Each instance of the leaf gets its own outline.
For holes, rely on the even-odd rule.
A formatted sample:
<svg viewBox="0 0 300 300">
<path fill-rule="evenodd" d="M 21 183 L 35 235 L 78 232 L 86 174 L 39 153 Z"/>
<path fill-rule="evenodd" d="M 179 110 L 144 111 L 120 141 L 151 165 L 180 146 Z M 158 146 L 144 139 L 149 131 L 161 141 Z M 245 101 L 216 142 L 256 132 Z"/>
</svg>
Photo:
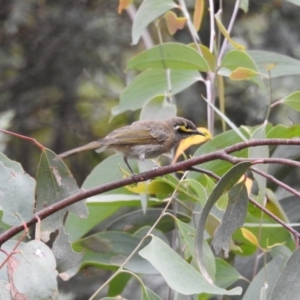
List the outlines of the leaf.
<svg viewBox="0 0 300 300">
<path fill-rule="evenodd" d="M 175 220 L 179 230 L 184 242 L 184 244 L 188 249 L 194 260 L 195 261 L 196 261 L 195 250 L 195 244 L 194 244 L 196 232 L 195 228 L 194 228 L 187 224 L 182 222 L 178 219 L 176 218 Z M 216 265 L 215 258 L 210 247 L 206 241 L 204 241 L 204 263 L 207 270 L 211 278 L 215 278 L 216 272 Z"/>
<path fill-rule="evenodd" d="M 7 159 L 3 157 L 2 158 L 4 162 L 0 162 L 0 202 L 3 212 L 3 216 L 2 221 L 7 224 L 13 226 L 20 225 L 32 219 L 33 215 L 35 196 L 35 187 L 36 185 L 35 180 L 22 170 L 21 171 L 22 167 L 18 164 Z M 8 167 L 4 166 L 7 165 Z"/>
<path fill-rule="evenodd" d="M 115 230 L 113 231 L 121 230 L 129 232 L 134 232 L 140 228 L 146 226 L 152 226 L 161 214 L 162 210 L 161 208 L 148 208 L 146 214 L 143 214 L 141 210 L 137 210 L 124 214 L 120 217 L 114 220 L 111 224 L 107 225 L 107 230 Z M 174 220 L 167 214 L 159 223 L 155 228 L 164 232 L 168 232 L 174 229 Z M 190 222 L 190 217 L 182 213 L 178 212 L 175 216 L 184 222 Z M 172 211 L 167 211 L 170 212 Z"/>
<path fill-rule="evenodd" d="M 260 73 L 265 74 L 259 70 L 256 64 L 256 63 L 251 56 L 247 52 L 236 50 L 231 50 L 226 53 L 223 58 L 222 63 L 222 67 L 219 71 L 218 74 L 222 75 L 223 76 L 230 76 L 233 71 L 238 72 L 235 70 L 241 70 L 241 68 L 246 69 L 247 69 L 249 73 L 251 69 L 254 73 Z M 248 79 L 256 83 L 260 88 L 264 88 L 264 84 L 260 76 L 252 76 L 248 78 Z M 229 69 L 232 72 L 228 72 Z"/>
<path fill-rule="evenodd" d="M 19 263 L 13 274 L 14 284 L 20 293 L 26 294 L 27 299 L 58 299 L 57 275 L 55 259 L 50 248 L 40 241 L 34 240 L 22 245 L 18 248 L 21 252 Z"/>
<path fill-rule="evenodd" d="M 169 11 L 165 13 L 164 17 L 166 21 L 167 27 L 168 30 L 171 35 L 173 35 L 179 30 L 183 29 L 186 23 L 187 19 L 183 17 L 177 17 L 177 16 L 174 12 L 170 11 Z"/>
<path fill-rule="evenodd" d="M 164 43 L 164 44 L 155 46 L 150 49 L 144 51 L 139 54 L 130 60 L 127 65 L 127 69 L 145 70 L 148 69 L 174 69 L 189 70 L 208 71 L 209 69 L 208 65 L 205 60 L 197 51 L 190 47 L 180 43 Z"/>
<path fill-rule="evenodd" d="M 257 71 L 246 68 L 238 67 L 238 68 L 231 72 L 230 76 L 228 77 L 232 80 L 249 80 L 255 76 L 259 75 L 259 73 Z"/>
<path fill-rule="evenodd" d="M 7 156 L 2 153 L 0 153 L 0 160 L 6 168 L 8 168 L 12 169 L 17 172 L 22 173 L 24 173 L 25 172 L 20 163 L 19 163 L 15 161 L 10 160 Z"/>
<path fill-rule="evenodd" d="M 230 286 L 238 280 L 240 279 L 244 279 L 236 269 L 224 260 L 225 259 L 216 258 L 215 263 L 216 261 L 216 285 L 217 285 L 223 288 L 226 288 Z"/>
<path fill-rule="evenodd" d="M 135 45 L 137 44 L 141 36 L 143 31 L 150 23 L 169 10 L 173 9 L 174 8 L 178 6 L 171 0 L 144 0 L 140 6 L 137 12 L 133 21 L 132 30 L 132 44 Z"/>
<path fill-rule="evenodd" d="M 290 138 L 299 137 L 300 135 L 300 126 L 299 124 L 295 124 L 291 126 L 285 126 L 281 124 L 279 124 L 269 129 L 271 130 L 267 131 L 267 138 Z"/>
<path fill-rule="evenodd" d="M 142 298 L 140 299 L 145 300 L 162 300 L 161 298 L 152 291 L 146 287 L 144 286 L 143 285 L 142 292 Z"/>
<path fill-rule="evenodd" d="M 259 146 L 257 147 L 250 147 L 248 151 L 248 157 L 253 159 L 257 159 L 258 160 L 264 158 L 269 158 L 269 147 L 267 146 Z M 266 188 L 267 182 L 266 178 L 254 172 L 253 173 L 254 179 L 255 179 L 258 185 L 259 191 L 259 201 L 261 205 L 263 203 L 266 192 Z M 251 140 L 260 139 L 265 139 L 266 137 L 266 129 L 267 123 L 265 123 L 260 126 L 257 127 L 254 131 L 251 136 Z M 255 168 L 263 172 L 267 173 L 268 171 L 268 165 L 266 164 L 256 164 Z"/>
<path fill-rule="evenodd" d="M 268 66 L 275 63 L 275 67 L 270 71 L 271 78 L 275 78 L 283 76 L 300 75 L 300 61 L 285 55 L 280 54 L 267 51 L 253 50 L 246 51 L 253 60 L 258 68 L 258 71 L 266 76 L 269 76 Z"/>
<path fill-rule="evenodd" d="M 119 14 L 121 14 L 123 10 L 129 7 L 133 1 L 134 0 L 119 0 L 118 13 Z"/>
<path fill-rule="evenodd" d="M 65 233 L 63 228 L 59 229 L 59 233 L 54 242 L 52 248 L 53 255 L 55 256 L 57 267 L 58 272 L 61 273 L 71 268 L 77 264 L 79 263 L 83 256 L 83 253 L 78 253 L 74 252 L 70 243 L 68 239 L 68 234 Z"/>
<path fill-rule="evenodd" d="M 241 288 L 238 287 L 228 291 L 209 284 L 202 275 L 183 259 L 172 249 L 162 241 L 154 236 L 152 236 L 151 242 L 138 253 L 146 259 L 156 268 L 166 281 L 170 288 L 184 295 L 190 295 L 204 293 L 224 295 L 236 295 L 241 293 Z"/>
<path fill-rule="evenodd" d="M 252 232 L 245 228 L 241 228 L 241 231 L 244 237 L 253 244 L 257 247 L 261 247 L 259 245 L 259 243 L 256 237 Z"/>
<path fill-rule="evenodd" d="M 247 14 L 249 7 L 249 0 L 241 0 L 239 6 L 239 8 L 243 10 L 245 14 L 246 12 Z"/>
<path fill-rule="evenodd" d="M 74 276 L 75 273 L 84 266 L 90 266 L 112 270 L 114 270 L 122 264 L 137 246 L 141 239 L 126 233 L 114 231 L 108 231 L 91 235 L 73 243 L 73 249 L 77 252 L 84 251 L 84 255 L 80 263 L 74 268 L 66 272 L 69 277 Z M 125 268 L 135 273 L 152 275 L 157 273 L 157 272 L 148 261 L 145 260 L 137 254 L 135 254 L 126 265 Z"/>
<path fill-rule="evenodd" d="M 112 281 L 110 281 L 108 293 L 108 296 L 116 296 L 122 294 L 122 293 L 128 282 L 132 277 L 132 276 L 128 271 L 126 272 L 122 272 L 117 275 Z"/>
<path fill-rule="evenodd" d="M 199 47 L 204 58 L 209 67 L 210 70 L 214 72 L 215 70 L 216 65 L 216 61 L 215 57 L 205 45 L 199 44 L 198 43 L 198 47 Z M 190 43 L 192 44 L 188 44 L 188 46 L 193 48 L 194 49 L 198 51 L 195 43 Z"/>
<path fill-rule="evenodd" d="M 229 192 L 228 206 L 223 216 L 221 225 L 217 228 L 214 234 L 213 245 L 217 255 L 223 248 L 225 253 L 225 257 L 228 257 L 229 248 L 231 236 L 235 230 L 243 226 L 246 217 L 248 204 L 248 194 L 244 182 L 242 182 L 235 185 Z"/>
<path fill-rule="evenodd" d="M 278 298 L 274 292 L 273 288 L 277 281 L 280 274 L 283 269 L 288 257 L 280 255 L 275 257 L 263 267 L 251 282 L 242 299 L 242 300 L 246 300 L 261 299 L 261 293 L 263 289 L 267 286 L 266 295 L 266 299 L 274 300 L 293 299 L 297 299 L 299 293 L 295 294 L 297 297 L 286 298 L 284 297 Z M 289 285 L 282 289 L 284 291 L 290 290 L 295 292 L 296 287 L 290 282 L 293 278 L 292 274 L 285 274 L 286 278 L 285 279 L 289 281 Z M 278 290 L 278 291 L 280 295 L 280 291 Z"/>
<path fill-rule="evenodd" d="M 203 18 L 205 5 L 205 1 L 203 0 L 195 0 L 194 12 L 193 17 L 193 24 L 197 32 L 198 31 L 199 31 L 201 27 L 201 25 Z"/>
<path fill-rule="evenodd" d="M 215 19 L 218 27 L 221 32 L 224 36 L 235 49 L 244 51 L 245 49 L 245 47 L 244 46 L 239 44 L 233 40 L 231 38 L 229 34 L 222 23 L 221 18 L 221 10 L 219 10 L 215 15 Z"/>
<path fill-rule="evenodd" d="M 225 193 L 229 191 L 246 171 L 250 168 L 252 164 L 248 162 L 244 162 L 238 164 L 233 167 L 221 178 L 212 192 L 209 197 L 201 213 L 197 229 L 195 245 L 195 250 L 197 257 L 197 262 L 202 274 L 204 275 L 206 279 L 212 282 L 205 268 L 203 261 L 203 243 L 205 227 L 206 222 L 209 214 L 214 205 L 221 196 Z"/>
<path fill-rule="evenodd" d="M 291 256 L 287 262 L 283 270 L 280 274 L 276 273 L 276 274 L 280 275 L 273 289 L 271 294 L 270 299 L 274 300 L 285 299 L 299 299 L 299 289 L 300 263 L 300 249 L 298 248 Z"/>
<path fill-rule="evenodd" d="M 294 110 L 300 112 L 300 91 L 297 91 L 283 98 L 282 103 L 288 106 Z"/>
<path fill-rule="evenodd" d="M 144 104 L 141 111 L 139 120 L 145 120 L 149 119 L 156 120 L 160 120 L 176 116 L 177 110 L 177 108 L 175 104 L 169 103 L 164 95 L 160 95 L 151 99 Z"/>
<path fill-rule="evenodd" d="M 171 86 L 173 90 L 169 91 L 169 87 L 166 75 L 166 71 L 162 69 L 154 69 L 145 71 L 136 77 L 122 92 L 120 96 L 120 104 L 112 108 L 112 115 L 113 117 L 119 114 L 128 110 L 136 110 L 142 108 L 145 103 L 149 100 L 159 95 L 170 94 L 174 95 L 187 88 L 199 80 L 201 76 L 198 71 L 192 70 L 171 70 L 170 74 Z"/>
<path fill-rule="evenodd" d="M 37 196 L 36 211 L 38 211 L 72 195 L 81 192 L 69 170 L 60 158 L 51 151 L 46 149 L 42 152 L 37 173 L 37 185 L 36 192 Z M 63 227 L 63 219 L 67 211 L 71 211 L 77 214 L 79 217 L 84 218 L 87 216 L 87 210 L 83 200 L 79 203 L 76 203 L 46 218 L 41 224 L 42 238 L 44 241 L 48 241 L 51 232 Z"/>
</svg>

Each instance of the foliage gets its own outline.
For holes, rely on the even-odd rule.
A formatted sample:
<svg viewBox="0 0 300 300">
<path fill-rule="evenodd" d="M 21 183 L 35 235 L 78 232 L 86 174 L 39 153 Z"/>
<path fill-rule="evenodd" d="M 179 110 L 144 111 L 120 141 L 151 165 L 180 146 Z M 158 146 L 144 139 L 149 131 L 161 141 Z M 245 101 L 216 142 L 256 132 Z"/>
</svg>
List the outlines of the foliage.
<svg viewBox="0 0 300 300">
<path fill-rule="evenodd" d="M 160 119 L 175 116 L 178 108 L 173 98 L 196 83 L 204 85 L 206 96 L 198 95 L 199 102 L 204 99 L 207 104 L 207 140 L 187 140 L 177 148 L 184 151 L 192 145 L 197 147 L 193 158 L 187 158 L 187 154 L 177 152 L 174 158 L 166 157 L 166 166 L 153 170 L 142 162 L 134 162 L 130 165 L 138 173 L 131 177 L 124 168 L 124 163 L 120 155 L 113 155 L 103 160 L 89 173 L 80 190 L 66 164 L 53 152 L 30 137 L 0 130 L 25 144 L 34 144 L 41 152 L 36 178 L 28 175 L 20 164 L 0 154 L 0 199 L 3 231 L 0 236 L 1 250 L 1 294 L 8 299 L 59 299 L 58 277 L 66 282 L 84 270 L 88 275 L 90 268 L 105 270 L 109 273 L 102 284 L 98 281 L 96 292 L 87 287 L 90 299 L 119 299 L 120 295 L 126 295 L 129 281 L 134 278 L 140 286 L 141 299 L 165 299 L 167 295 L 149 287 L 146 280 L 157 275 L 168 285 L 170 300 L 188 296 L 192 299 L 208 299 L 216 295 L 239 296 L 243 299 L 294 299 L 298 298 L 297 280 L 299 276 L 298 247 L 300 235 L 294 228 L 294 221 L 276 190 L 277 186 L 299 198 L 300 194 L 296 189 L 277 178 L 270 170 L 274 163 L 299 169 L 300 164 L 297 160 L 299 153 L 291 160 L 286 152 L 278 157 L 277 152 L 283 145 L 285 150 L 300 144 L 300 125 L 272 125 L 270 115 L 276 105 L 282 104 L 299 113 L 300 91 L 291 90 L 275 101 L 271 97 L 272 87 L 271 83 L 274 78 L 300 75 L 300 61 L 278 53 L 248 49 L 232 38 L 231 33 L 240 8 L 247 14 L 248 1 L 235 1 L 229 27 L 223 23 L 221 10 L 215 11 L 211 1 L 195 0 L 194 8 L 189 11 L 184 0 L 143 0 L 132 18 L 132 45 L 142 41 L 144 45 L 152 44 L 151 36 L 144 33 L 153 22 L 159 38 L 158 45 L 147 48 L 128 60 L 126 69 L 136 71 L 136 77 L 121 91 L 119 103 L 112 109 L 112 119 L 129 110 L 140 110 L 140 119 Z M 225 86 L 244 82 L 254 86 L 264 94 L 267 101 L 263 122 L 254 126 L 236 126 L 225 112 Z M 192 43 L 163 42 L 183 28 L 187 28 Z M 205 13 L 211 21 L 209 45 L 201 43 L 201 26 Z M 132 9 L 132 1 L 119 0 L 119 11 Z M 215 135 L 216 116 L 222 120 L 224 132 Z M 253 276 L 246 278 L 238 263 L 240 259 Z M 30 237 L 28 227 L 36 223 L 35 239 Z M 300 211 L 298 199 L 292 210 Z M 214 104 L 217 97 L 220 104 L 220 109 Z M 163 31 L 164 21 L 169 34 Z M 216 39 L 215 32 L 224 37 Z M 291 1 L 295 6 L 300 4 L 296 1 Z M 9 127 L 8 121 L 3 127 Z"/>
</svg>

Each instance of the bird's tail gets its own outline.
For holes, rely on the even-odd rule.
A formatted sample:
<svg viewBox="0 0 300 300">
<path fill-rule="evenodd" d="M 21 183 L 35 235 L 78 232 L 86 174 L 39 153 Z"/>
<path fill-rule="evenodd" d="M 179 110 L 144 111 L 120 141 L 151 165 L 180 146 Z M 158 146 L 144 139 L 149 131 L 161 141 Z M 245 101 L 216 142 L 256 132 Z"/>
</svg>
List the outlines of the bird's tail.
<svg viewBox="0 0 300 300">
<path fill-rule="evenodd" d="M 94 141 L 92 142 L 87 144 L 83 146 L 76 148 L 70 150 L 62 153 L 58 155 L 61 158 L 65 158 L 71 156 L 80 152 L 91 150 L 94 150 L 98 148 L 101 148 L 102 145 L 101 144 L 99 141 Z"/>
</svg>

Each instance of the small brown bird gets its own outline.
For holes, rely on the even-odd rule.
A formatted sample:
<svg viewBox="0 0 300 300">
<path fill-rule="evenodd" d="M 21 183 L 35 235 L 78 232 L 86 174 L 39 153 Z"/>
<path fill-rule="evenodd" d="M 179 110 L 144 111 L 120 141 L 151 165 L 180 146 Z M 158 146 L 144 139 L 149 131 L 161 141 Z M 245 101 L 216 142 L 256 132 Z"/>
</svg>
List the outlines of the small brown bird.
<svg viewBox="0 0 300 300">
<path fill-rule="evenodd" d="M 135 122 L 130 125 L 119 128 L 109 134 L 104 138 L 74 149 L 70 150 L 59 155 L 62 159 L 72 155 L 83 151 L 92 150 L 96 150 L 96 152 L 101 152 L 107 149 L 111 149 L 122 154 L 124 161 L 132 173 L 134 173 L 129 164 L 126 158 L 131 158 L 143 160 L 150 158 L 154 158 L 164 153 L 168 152 L 182 140 L 193 135 L 201 135 L 206 136 L 201 132 L 200 132 L 192 122 L 182 117 L 175 117 L 164 120 L 143 120 Z"/>
</svg>

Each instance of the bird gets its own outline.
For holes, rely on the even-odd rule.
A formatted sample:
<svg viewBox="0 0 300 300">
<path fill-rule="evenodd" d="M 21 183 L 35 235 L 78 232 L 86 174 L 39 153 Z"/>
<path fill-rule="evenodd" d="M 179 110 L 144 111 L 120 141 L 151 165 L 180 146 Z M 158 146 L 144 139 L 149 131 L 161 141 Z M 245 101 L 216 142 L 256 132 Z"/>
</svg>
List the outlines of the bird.
<svg viewBox="0 0 300 300">
<path fill-rule="evenodd" d="M 169 152 L 174 147 L 182 140 L 194 135 L 200 135 L 205 136 L 205 134 L 198 130 L 194 124 L 194 123 L 187 119 L 180 117 L 174 117 L 163 120 L 141 120 L 134 122 L 130 125 L 125 126 L 115 130 L 110 133 L 105 137 L 99 140 L 89 143 L 85 145 L 65 152 L 58 155 L 62 159 L 83 151 L 94 150 L 99 153 L 107 149 L 111 149 L 123 155 L 123 159 L 132 174 L 134 173 L 128 162 L 128 158 L 143 160 L 157 157 L 162 154 Z"/>
</svg>

